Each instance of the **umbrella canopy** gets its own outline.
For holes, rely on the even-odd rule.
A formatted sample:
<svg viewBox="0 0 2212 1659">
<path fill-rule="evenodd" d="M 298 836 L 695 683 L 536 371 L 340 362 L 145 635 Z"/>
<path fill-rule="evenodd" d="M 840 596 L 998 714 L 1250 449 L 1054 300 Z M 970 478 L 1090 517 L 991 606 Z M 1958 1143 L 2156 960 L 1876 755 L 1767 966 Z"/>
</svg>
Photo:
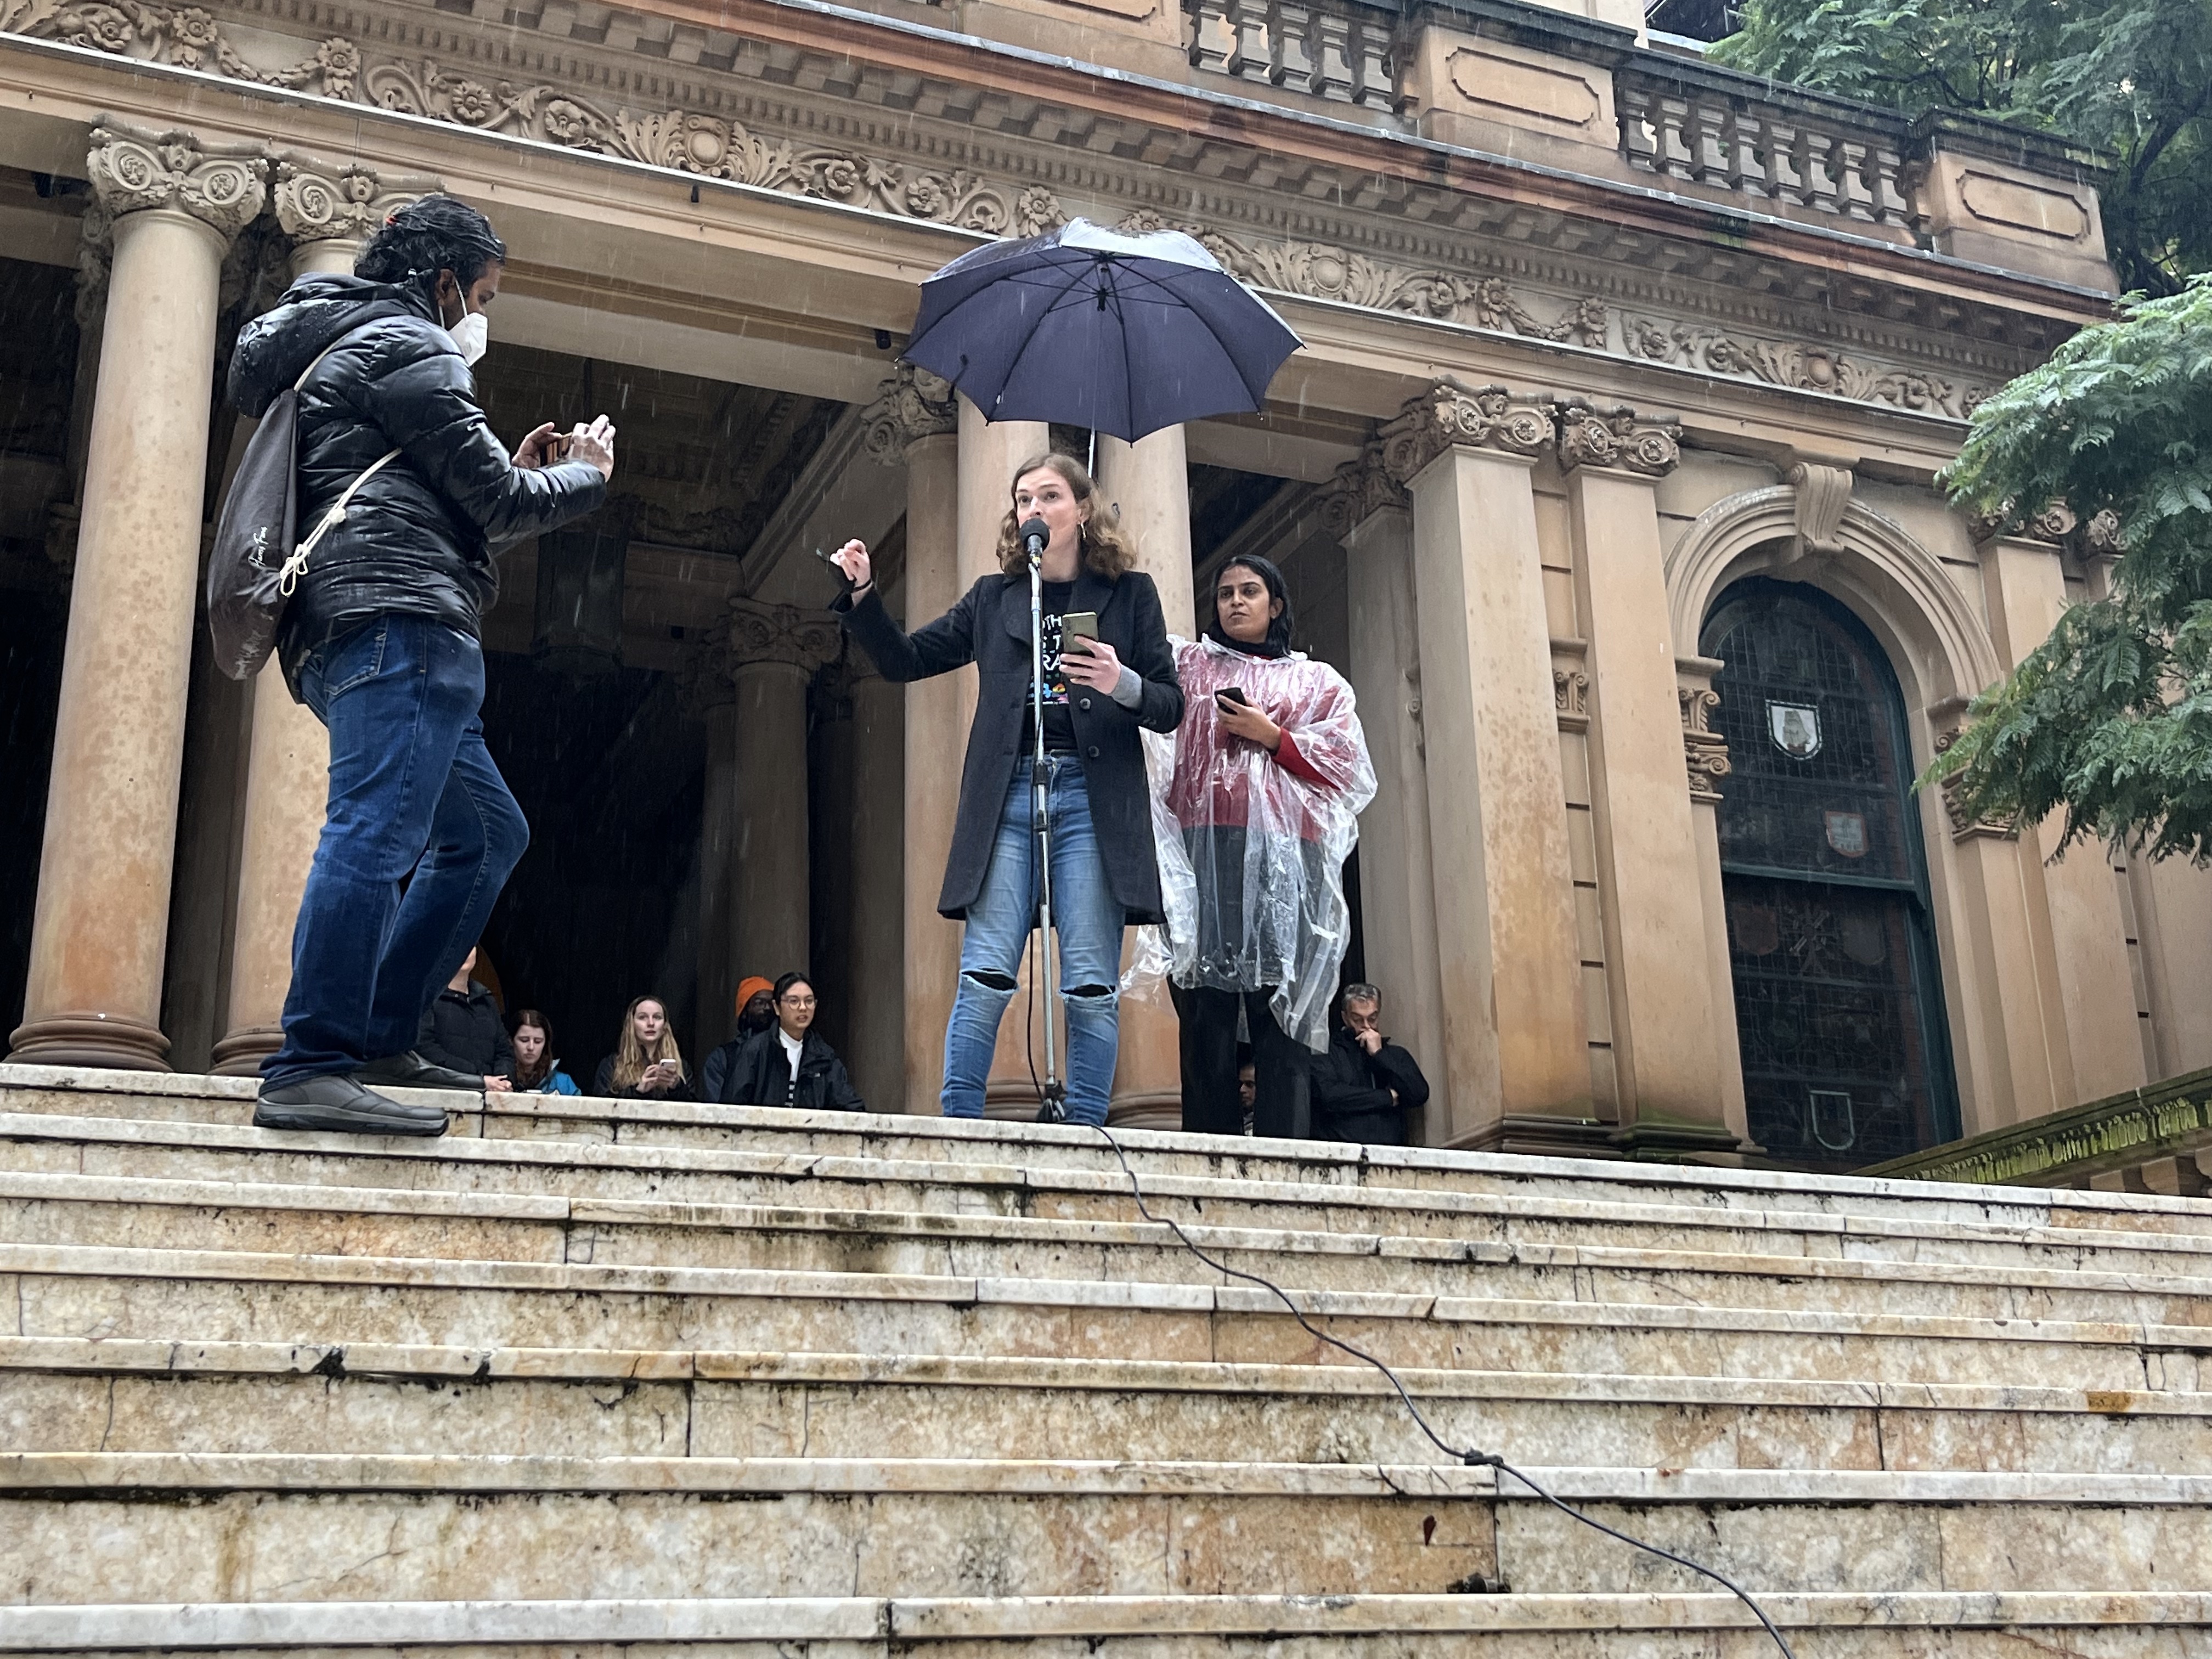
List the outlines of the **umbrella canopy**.
<svg viewBox="0 0 2212 1659">
<path fill-rule="evenodd" d="M 923 283 L 921 309 L 904 358 L 951 381 L 992 421 L 1030 420 L 1078 425 L 1133 441 L 1157 428 L 1215 415 L 1258 410 L 1275 370 L 1302 343 L 1274 311 L 1237 281 L 1194 239 L 1176 231 L 1123 235 L 1077 219 L 1042 235 L 981 247 L 947 264 Z"/>
</svg>

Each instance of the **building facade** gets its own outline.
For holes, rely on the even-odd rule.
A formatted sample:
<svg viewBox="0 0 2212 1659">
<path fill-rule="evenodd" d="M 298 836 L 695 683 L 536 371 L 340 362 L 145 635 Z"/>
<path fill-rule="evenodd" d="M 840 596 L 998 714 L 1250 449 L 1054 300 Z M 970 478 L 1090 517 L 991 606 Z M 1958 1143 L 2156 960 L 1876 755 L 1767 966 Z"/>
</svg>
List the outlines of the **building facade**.
<svg viewBox="0 0 2212 1659">
<path fill-rule="evenodd" d="M 1644 36 L 1631 0 L 1563 9 L 1496 0 L 1003 0 L 468 4 L 463 0 L 0 0 L 0 586 L 7 590 L 0 996 L 21 999 L 14 1060 L 247 1073 L 274 1047 L 296 901 L 322 811 L 323 732 L 272 675 L 236 686 L 208 662 L 199 590 L 214 507 L 246 432 L 221 397 L 229 340 L 298 273 L 343 268 L 391 203 L 441 186 L 483 207 L 514 250 L 479 386 L 502 434 L 609 412 L 622 428 L 614 504 L 576 529 L 509 550 L 488 627 L 487 733 L 536 836 L 484 943 L 507 1005 L 550 1010 L 562 1056 L 586 1076 L 632 994 L 665 995 L 688 1053 L 721 1039 L 740 977 L 810 965 L 830 1030 L 872 1105 L 933 1111 L 958 931 L 934 914 L 973 679 L 890 687 L 841 641 L 817 549 L 864 537 L 909 622 L 933 617 L 988 568 L 1014 465 L 1066 434 L 1001 423 L 895 361 L 925 275 L 970 246 L 1066 221 L 1189 230 L 1276 305 L 1304 340 L 1261 413 L 1097 446 L 1097 471 L 1183 634 L 1224 558 L 1265 551 L 1290 572 L 1304 641 L 1355 684 L 1382 787 L 1361 825 L 1353 962 L 1437 1085 L 1421 1136 L 1460 1146 L 1858 1167 L 2212 1065 L 2212 1010 L 2186 988 L 2212 939 L 2212 878 L 1961 817 L 1910 781 L 1959 733 L 1967 702 L 2106 578 L 2110 538 L 2056 507 L 2006 535 L 1949 510 L 1936 481 L 1978 399 L 2110 308 L 2091 157 L 1966 119 L 1916 123 L 1728 73 Z M 1171 1122 L 1176 1088 L 1172 1014 L 1128 1001 L 1116 1119 Z M 994 1099 L 1020 1111 L 1030 1056 L 1010 1029 Z"/>
</svg>

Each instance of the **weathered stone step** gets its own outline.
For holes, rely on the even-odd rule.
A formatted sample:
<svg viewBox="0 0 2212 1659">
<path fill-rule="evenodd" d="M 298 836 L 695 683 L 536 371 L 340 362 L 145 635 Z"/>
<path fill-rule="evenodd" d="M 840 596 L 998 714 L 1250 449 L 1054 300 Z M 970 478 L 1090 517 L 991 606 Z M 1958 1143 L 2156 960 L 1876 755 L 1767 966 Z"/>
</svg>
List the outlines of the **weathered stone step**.
<svg viewBox="0 0 2212 1659">
<path fill-rule="evenodd" d="M 1614 1200 L 1844 1218 L 1905 1217 L 2023 1226 L 2050 1224 L 2200 1237 L 2212 1244 L 2212 1202 L 2130 1194 L 2030 1192 L 1939 1183 L 1588 1160 L 1527 1158 L 1417 1148 L 1370 1148 L 1117 1130 L 1132 1164 L 1145 1176 L 1234 1174 L 1255 1180 L 1353 1188 L 1376 1186 L 1583 1201 L 1601 1194 Z M 628 1146 L 879 1158 L 1121 1174 L 1114 1155 L 1093 1133 L 1073 1127 L 880 1114 L 850 1115 L 673 1103 L 399 1091 L 407 1098 L 458 1106 L 456 1139 L 552 1139 Z M 252 1080 L 0 1065 L 0 1111 L 244 1124 L 252 1113 Z M 264 1144 L 329 1138 L 276 1135 Z"/>
<path fill-rule="evenodd" d="M 1440 1592 L 1472 1572 L 1504 1576 L 1518 1593 L 1586 1593 L 1619 1586 L 1682 1589 L 1680 1572 L 1583 1528 L 1490 1470 L 1436 1464 L 1382 1466 L 913 1460 L 93 1455 L 0 1455 L 0 1528 L 11 1536 L 9 1589 L 24 1601 L 57 1603 L 137 1600 L 519 1597 L 564 1594 L 683 1595 L 1419 1594 Z M 2191 1589 L 2212 1553 L 2212 1476 L 1646 1469 L 1565 1466 L 1531 1473 L 1611 1524 L 1698 1558 L 1749 1587 L 1842 1591 Z"/>
<path fill-rule="evenodd" d="M 459 1649 L 513 1659 L 615 1659 L 702 1645 L 721 1656 L 806 1656 L 806 1659 L 889 1659 L 896 1654 L 1078 1653 L 1110 1659 L 1319 1659 L 1324 1655 L 1548 1659 L 1568 1654 L 1606 1659 L 1693 1652 L 1714 1659 L 1771 1659 L 1777 1650 L 1740 1601 L 1718 1591 L 1571 1595 L 974 1597 L 277 1601 L 0 1608 L 0 1651 L 67 1655 L 151 1650 L 315 1651 L 342 1637 L 358 1647 L 410 1651 Z M 1765 1593 L 1760 1604 L 1808 1659 L 1895 1659 L 1901 1655 L 1992 1659 L 2063 1653 L 2087 1659 L 2193 1653 L 2212 1626 L 2212 1592 L 2027 1592 Z"/>
<path fill-rule="evenodd" d="M 1138 1212 L 1121 1173 L 763 1152 L 715 1152 L 563 1142 L 383 1141 L 349 1137 L 274 1135 L 234 1126 L 0 1115 L 0 1163 L 25 1174 L 70 1173 L 239 1185 L 490 1194 L 560 1200 L 749 1205 L 765 1208 L 1005 1215 L 1122 1224 Z M 1795 1212 L 1741 1212 L 1376 1188 L 1353 1190 L 1223 1177 L 1144 1176 L 1146 1204 L 1159 1216 L 1283 1231 L 1377 1233 L 1478 1243 L 1661 1245 L 1735 1257 L 1750 1255 L 1875 1261 L 2033 1261 L 2135 1273 L 2197 1271 L 2212 1277 L 2212 1254 L 2183 1239 L 2127 1231 L 1926 1220 L 1808 1217 Z"/>
<path fill-rule="evenodd" d="M 12 1297 L 21 1335 L 131 1337 L 167 1340 L 777 1351 L 1304 1362 L 1334 1359 L 1263 1291 L 1237 1285 L 498 1262 L 0 1245 L 0 1299 Z M 2135 1389 L 2148 1385 L 2195 1391 L 2204 1330 L 2146 1324 L 1460 1297 L 1365 1291 L 1314 1291 L 1298 1298 L 1308 1313 L 1396 1364 L 1621 1374 L 1793 1376 Z"/>
<path fill-rule="evenodd" d="M 1434 1451 L 1381 1376 L 1366 1367 L 1055 1359 L 878 1358 L 874 1356 L 162 1343 L 123 1339 L 0 1338 L 0 1443 L 22 1451 L 400 1453 L 428 1446 L 452 1455 L 490 1455 L 544 1443 L 580 1456 L 859 1457 L 890 1444 L 913 1456 L 1184 1460 L 1230 1448 L 1263 1462 L 1388 1463 L 1424 1462 Z M 1637 1467 L 2129 1472 L 2197 1467 L 2212 1396 L 2160 1392 L 1415 1370 L 1402 1374 L 1435 1430 L 1454 1445 L 1488 1445 L 1534 1466 L 1594 1462 Z"/>
<path fill-rule="evenodd" d="M 1224 1278 L 1161 1225 L 1036 1218 L 597 1200 L 174 1181 L 0 1171 L 0 1243 L 472 1260 L 1213 1284 Z M 1518 1241 L 1504 1243 L 1190 1224 L 1190 1237 L 1231 1267 L 1265 1275 L 1292 1290 L 1367 1290 L 1440 1295 L 1915 1312 L 1984 1318 L 2136 1319 L 2153 1325 L 2212 1322 L 2212 1279 L 2115 1272 L 2099 1256 L 2094 1267 L 1778 1255 Z"/>
</svg>

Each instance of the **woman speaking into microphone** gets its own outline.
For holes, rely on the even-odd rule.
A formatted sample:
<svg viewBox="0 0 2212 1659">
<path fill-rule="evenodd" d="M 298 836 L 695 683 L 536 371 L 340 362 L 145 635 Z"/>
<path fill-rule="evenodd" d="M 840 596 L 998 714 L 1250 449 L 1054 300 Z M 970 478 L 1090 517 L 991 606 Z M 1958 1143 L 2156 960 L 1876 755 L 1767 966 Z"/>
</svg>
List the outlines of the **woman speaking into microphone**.
<svg viewBox="0 0 2212 1659">
<path fill-rule="evenodd" d="M 1040 898 L 1039 847 L 1030 807 L 1034 757 L 1030 592 L 1023 528 L 1042 521 L 1043 733 L 1051 845 L 1051 890 L 1068 1036 L 1066 1116 L 1073 1123 L 1103 1124 L 1117 1058 L 1120 956 L 1124 927 L 1161 921 L 1161 898 L 1140 729 L 1172 732 L 1185 707 L 1157 592 L 1118 528 L 1098 514 L 1091 477 L 1073 458 L 1055 453 L 1035 457 L 1018 468 L 998 547 L 1001 572 L 981 579 L 945 616 L 907 634 L 880 604 L 866 547 L 849 541 L 833 556 L 852 586 L 836 603 L 846 626 L 888 680 L 910 683 L 977 663 L 981 677 L 939 913 L 965 923 L 957 994 L 945 1038 L 942 1109 L 947 1116 L 981 1117 L 996 1041 Z"/>
</svg>

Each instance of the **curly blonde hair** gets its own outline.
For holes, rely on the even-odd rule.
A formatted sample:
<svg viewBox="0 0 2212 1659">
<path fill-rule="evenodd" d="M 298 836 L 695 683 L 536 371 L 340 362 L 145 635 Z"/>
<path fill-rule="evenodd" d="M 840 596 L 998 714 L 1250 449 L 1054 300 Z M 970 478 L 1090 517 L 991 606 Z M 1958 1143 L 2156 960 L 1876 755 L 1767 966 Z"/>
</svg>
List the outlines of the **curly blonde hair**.
<svg viewBox="0 0 2212 1659">
<path fill-rule="evenodd" d="M 1040 470 L 1052 469 L 1066 482 L 1079 504 L 1090 510 L 1079 530 L 1079 557 L 1091 571 L 1112 581 L 1135 566 L 1135 548 L 1115 519 L 1101 512 L 1094 482 L 1084 465 L 1068 454 L 1049 452 L 1026 459 L 1016 469 L 1010 488 L 1010 496 L 1022 477 Z M 1024 574 L 1028 564 L 1021 546 L 1017 510 L 1010 507 L 1002 524 L 997 552 L 1003 574 L 1012 577 Z"/>
</svg>

